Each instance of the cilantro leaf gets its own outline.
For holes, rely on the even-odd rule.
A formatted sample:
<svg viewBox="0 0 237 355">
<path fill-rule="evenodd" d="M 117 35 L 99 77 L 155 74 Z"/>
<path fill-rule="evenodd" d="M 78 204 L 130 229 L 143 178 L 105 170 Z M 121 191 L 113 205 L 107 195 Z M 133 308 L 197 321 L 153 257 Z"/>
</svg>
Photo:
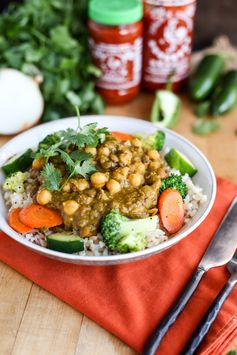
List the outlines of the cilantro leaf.
<svg viewBox="0 0 237 355">
<path fill-rule="evenodd" d="M 55 133 L 47 135 L 39 144 L 39 148 L 42 149 L 47 149 L 49 148 L 56 143 L 60 142 L 61 140 L 61 136 L 60 131 Z"/>
<path fill-rule="evenodd" d="M 72 169 L 73 169 L 74 165 L 74 163 L 69 154 L 62 150 L 58 150 L 61 158 L 66 165 L 67 165 L 69 170 Z"/>
<path fill-rule="evenodd" d="M 74 168 L 75 174 L 78 174 L 84 177 L 84 178 L 88 178 L 92 173 L 96 171 L 96 168 L 94 164 L 87 160 L 86 160 L 81 163 L 82 162 L 77 162 L 75 165 L 75 170 Z"/>
<path fill-rule="evenodd" d="M 92 154 L 84 152 L 74 151 L 70 154 L 70 156 L 71 158 L 76 161 L 80 161 L 87 160 L 91 158 L 92 158 Z"/>
<path fill-rule="evenodd" d="M 41 173 L 41 177 L 43 178 L 43 187 L 51 191 L 58 191 L 60 188 L 60 184 L 62 180 L 62 175 L 60 171 L 61 170 L 56 169 L 52 163 L 47 163 L 44 167 Z"/>
</svg>

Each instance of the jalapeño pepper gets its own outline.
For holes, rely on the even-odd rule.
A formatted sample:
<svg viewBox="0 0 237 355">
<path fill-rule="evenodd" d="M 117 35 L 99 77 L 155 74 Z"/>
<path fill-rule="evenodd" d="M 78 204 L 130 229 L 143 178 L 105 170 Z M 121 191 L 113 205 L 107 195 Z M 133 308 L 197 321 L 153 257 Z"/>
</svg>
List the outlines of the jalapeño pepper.
<svg viewBox="0 0 237 355">
<path fill-rule="evenodd" d="M 220 83 L 214 92 L 211 102 L 211 111 L 212 115 L 217 116 L 218 116 L 222 115 L 233 110 L 237 103 L 237 70 L 229 70 L 223 77 Z"/>
<path fill-rule="evenodd" d="M 190 94 L 193 100 L 199 101 L 207 98 L 211 93 L 219 80 L 221 75 L 224 68 L 224 60 L 222 56 L 215 54 L 211 54 L 205 56 L 198 66 L 196 72 L 191 76 L 189 84 L 190 90 Z"/>
</svg>

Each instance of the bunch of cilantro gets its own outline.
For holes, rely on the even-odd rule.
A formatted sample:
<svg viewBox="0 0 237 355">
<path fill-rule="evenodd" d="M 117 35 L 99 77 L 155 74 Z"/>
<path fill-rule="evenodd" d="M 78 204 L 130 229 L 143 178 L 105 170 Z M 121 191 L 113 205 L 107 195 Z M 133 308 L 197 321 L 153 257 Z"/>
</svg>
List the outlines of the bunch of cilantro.
<svg viewBox="0 0 237 355">
<path fill-rule="evenodd" d="M 38 76 L 43 78 L 41 89 L 45 102 L 45 109 L 42 121 L 48 121 L 53 120 L 73 114 L 75 104 L 79 107 L 81 113 L 90 112 L 99 113 L 103 112 L 103 102 L 101 98 L 95 91 L 95 78 L 100 75 L 99 69 L 92 64 L 88 47 L 88 36 L 86 26 L 86 14 L 87 0 L 25 0 L 23 4 L 11 4 L 7 10 L 0 17 L 0 67 L 12 67 L 34 77 Z"/>
</svg>

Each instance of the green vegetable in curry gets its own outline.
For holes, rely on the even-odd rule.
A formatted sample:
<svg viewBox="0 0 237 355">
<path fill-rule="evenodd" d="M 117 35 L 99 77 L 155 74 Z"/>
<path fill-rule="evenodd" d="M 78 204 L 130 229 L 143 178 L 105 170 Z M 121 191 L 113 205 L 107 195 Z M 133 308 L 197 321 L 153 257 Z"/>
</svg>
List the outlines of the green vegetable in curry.
<svg viewBox="0 0 237 355">
<path fill-rule="evenodd" d="M 99 69 L 92 64 L 88 48 L 88 39 L 86 25 L 86 11 L 87 1 L 83 0 L 78 1 L 44 0 L 25 0 L 22 5 L 13 4 L 0 16 L 0 67 L 10 67 L 18 69 L 31 76 L 44 79 L 41 86 L 46 105 L 43 121 L 48 121 L 72 115 L 75 104 L 80 107 L 81 112 L 89 112 L 102 113 L 104 105 L 101 98 L 95 91 L 95 82 L 94 78 L 100 75 Z"/>
<path fill-rule="evenodd" d="M 131 233 L 121 238 L 116 247 L 116 250 L 121 253 L 125 253 L 132 252 L 140 251 L 145 249 L 147 245 L 147 241 L 144 233 Z"/>
<path fill-rule="evenodd" d="M 101 225 L 101 233 L 104 241 L 108 248 L 112 250 L 120 252 L 137 251 L 144 249 L 146 247 L 145 238 L 145 233 L 156 230 L 159 217 L 155 216 L 147 218 L 137 219 L 130 219 L 120 214 L 121 213 L 113 208 L 103 219 Z"/>
<path fill-rule="evenodd" d="M 183 199 L 185 198 L 188 192 L 188 190 L 187 186 L 183 181 L 182 176 L 172 174 L 172 175 L 168 177 L 163 180 L 160 189 L 160 193 L 169 188 L 176 189 L 181 195 Z"/>
<path fill-rule="evenodd" d="M 66 253 L 74 253 L 79 252 L 84 250 L 84 243 L 83 239 L 79 237 L 79 236 L 69 232 L 62 232 L 60 233 L 55 233 L 47 236 L 47 244 L 48 248 L 54 250 Z"/>
<path fill-rule="evenodd" d="M 19 171 L 23 172 L 27 170 L 30 166 L 31 165 L 33 160 L 32 155 L 33 152 L 32 149 L 28 149 L 27 151 L 20 155 L 16 156 L 14 156 L 10 159 L 8 161 L 2 168 L 5 174 L 8 175 L 15 173 Z"/>
<path fill-rule="evenodd" d="M 148 136 L 146 135 L 137 135 L 137 136 L 142 142 L 143 146 L 147 149 L 155 149 L 159 151 L 160 151 L 163 149 L 165 142 L 165 133 L 162 131 L 157 131 L 157 132 L 153 134 Z"/>
<path fill-rule="evenodd" d="M 20 193 L 25 191 L 24 184 L 27 178 L 27 176 L 26 174 L 19 171 L 7 177 L 3 185 L 3 190 L 6 191 L 13 191 L 18 192 Z"/>
</svg>

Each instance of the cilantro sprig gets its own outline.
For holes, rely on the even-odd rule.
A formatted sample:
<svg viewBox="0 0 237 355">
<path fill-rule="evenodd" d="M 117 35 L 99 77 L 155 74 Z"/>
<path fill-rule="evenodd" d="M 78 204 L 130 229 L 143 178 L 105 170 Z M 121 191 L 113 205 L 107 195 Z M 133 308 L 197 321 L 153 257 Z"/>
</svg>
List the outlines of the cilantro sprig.
<svg viewBox="0 0 237 355">
<path fill-rule="evenodd" d="M 39 147 L 37 151 L 34 155 L 35 160 L 36 159 L 44 158 L 45 164 L 41 173 L 41 176 L 43 180 L 43 186 L 51 191 L 60 191 L 66 183 L 73 177 L 77 175 L 87 178 L 94 172 L 96 171 L 96 166 L 91 161 L 92 155 L 81 150 L 86 146 L 95 147 L 106 138 L 105 137 L 109 132 L 107 128 L 97 128 L 97 123 L 91 123 L 81 127 L 79 112 L 78 112 L 78 128 L 74 130 L 70 128 L 66 130 L 62 130 L 47 136 L 44 140 L 39 143 Z M 61 171 L 53 165 L 50 159 L 57 156 L 64 162 L 67 172 L 66 180 L 62 185 L 63 177 Z M 76 150 L 72 149 L 76 148 Z"/>
</svg>

